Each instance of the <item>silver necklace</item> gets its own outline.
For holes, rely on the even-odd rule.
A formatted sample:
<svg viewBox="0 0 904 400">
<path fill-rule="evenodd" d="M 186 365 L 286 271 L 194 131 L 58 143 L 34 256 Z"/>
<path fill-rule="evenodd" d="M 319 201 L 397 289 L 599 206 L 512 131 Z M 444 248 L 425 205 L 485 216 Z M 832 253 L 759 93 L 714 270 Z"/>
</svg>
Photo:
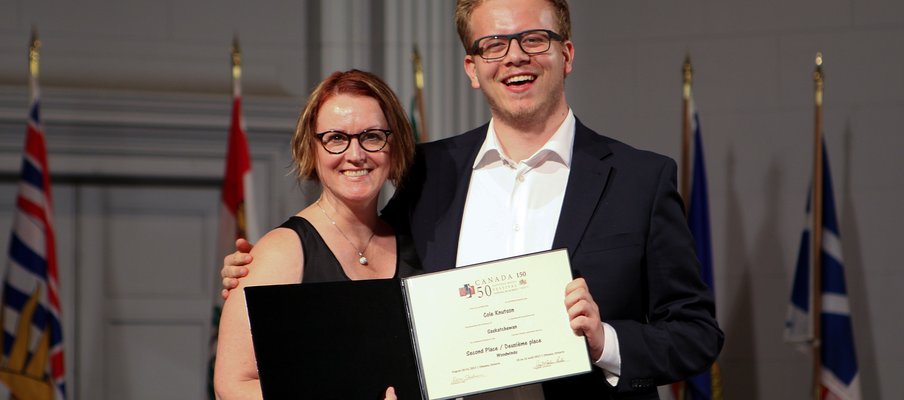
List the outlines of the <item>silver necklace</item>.
<svg viewBox="0 0 904 400">
<path fill-rule="evenodd" d="M 358 262 L 362 265 L 368 265 L 368 259 L 364 254 L 375 233 L 375 230 L 370 236 L 365 244 L 364 248 L 360 250 L 355 245 L 344 232 L 340 229 L 335 220 L 329 217 L 327 213 L 320 203 L 320 198 L 315 202 L 324 215 L 331 223 L 337 230 L 348 242 L 355 250 L 359 257 Z"/>
</svg>

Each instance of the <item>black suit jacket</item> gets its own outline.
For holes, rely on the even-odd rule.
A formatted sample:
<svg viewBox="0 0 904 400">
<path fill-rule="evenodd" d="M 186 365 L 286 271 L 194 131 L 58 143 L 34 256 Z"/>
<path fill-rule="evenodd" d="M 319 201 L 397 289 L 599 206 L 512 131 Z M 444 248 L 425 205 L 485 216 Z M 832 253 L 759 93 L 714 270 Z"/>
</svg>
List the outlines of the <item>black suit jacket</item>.
<svg viewBox="0 0 904 400">
<path fill-rule="evenodd" d="M 592 373 L 544 383 L 546 399 L 599 398 L 657 398 L 655 386 L 683 379 L 708 368 L 717 357 L 723 342 L 723 335 L 714 318 L 714 303 L 709 291 L 701 279 L 692 236 L 688 230 L 680 197 L 675 187 L 676 166 L 673 160 L 654 153 L 635 149 L 623 143 L 597 134 L 577 121 L 571 168 L 559 219 L 552 248 L 567 248 L 573 268 L 585 278 L 602 318 L 617 331 L 621 358 L 621 374 L 617 387 L 609 385 L 599 368 L 594 367 Z M 473 163 L 486 135 L 488 124 L 461 135 L 418 146 L 414 166 L 383 213 L 400 229 L 409 228 L 425 270 L 430 272 L 454 267 L 460 227 Z"/>
</svg>

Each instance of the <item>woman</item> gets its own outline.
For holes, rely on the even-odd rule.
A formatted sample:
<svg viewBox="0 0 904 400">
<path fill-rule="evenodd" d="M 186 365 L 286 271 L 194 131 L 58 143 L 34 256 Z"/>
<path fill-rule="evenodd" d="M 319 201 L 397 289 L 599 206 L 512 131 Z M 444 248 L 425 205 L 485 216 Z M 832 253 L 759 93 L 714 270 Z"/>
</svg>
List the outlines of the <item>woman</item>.
<svg viewBox="0 0 904 400">
<path fill-rule="evenodd" d="M 403 109 L 394 94 L 382 80 L 370 73 L 352 70 L 333 73 L 312 92 L 297 125 L 292 141 L 294 168 L 298 178 L 320 181 L 322 193 L 319 199 L 264 236 L 252 250 L 252 272 L 240 282 L 240 287 L 272 284 L 388 278 L 411 275 L 418 266 L 412 247 L 404 237 L 397 237 L 391 226 L 377 216 L 379 191 L 387 179 L 398 186 L 413 158 L 414 148 L 412 131 Z M 227 299 L 221 315 L 214 383 L 218 398 L 262 398 L 253 349 L 243 290 L 237 290 Z M 395 397 L 390 388 L 386 397 Z"/>
</svg>

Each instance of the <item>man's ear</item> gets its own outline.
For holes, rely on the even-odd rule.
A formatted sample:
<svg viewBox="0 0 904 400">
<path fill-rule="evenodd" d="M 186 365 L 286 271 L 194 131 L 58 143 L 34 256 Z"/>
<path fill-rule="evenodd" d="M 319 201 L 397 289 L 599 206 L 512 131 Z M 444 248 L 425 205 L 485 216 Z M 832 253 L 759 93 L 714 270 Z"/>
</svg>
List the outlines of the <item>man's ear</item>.
<svg viewBox="0 0 904 400">
<path fill-rule="evenodd" d="M 574 44 L 569 40 L 563 41 L 562 51 L 564 59 L 564 73 L 566 77 L 571 73 L 573 69 L 574 51 Z"/>
<path fill-rule="evenodd" d="M 480 89 L 480 84 L 477 78 L 476 63 L 473 56 L 469 55 L 464 55 L 463 65 L 464 69 L 470 80 L 472 88 L 476 89 Z"/>
</svg>

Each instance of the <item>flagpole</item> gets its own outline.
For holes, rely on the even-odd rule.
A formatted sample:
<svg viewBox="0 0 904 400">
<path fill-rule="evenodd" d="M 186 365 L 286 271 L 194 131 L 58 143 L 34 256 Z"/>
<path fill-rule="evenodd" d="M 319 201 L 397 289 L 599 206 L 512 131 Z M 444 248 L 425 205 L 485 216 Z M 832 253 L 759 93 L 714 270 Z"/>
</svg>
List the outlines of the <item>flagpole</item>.
<svg viewBox="0 0 904 400">
<path fill-rule="evenodd" d="M 413 46 L 412 59 L 415 81 L 415 98 L 418 117 L 420 121 L 420 126 L 418 130 L 418 135 L 417 140 L 422 143 L 427 141 L 428 133 L 426 115 L 423 96 L 424 80 L 423 68 L 421 58 L 416 45 Z"/>
<path fill-rule="evenodd" d="M 680 162 L 680 186 L 679 190 L 682 198 L 685 212 L 685 217 L 689 217 L 690 207 L 690 178 L 691 174 L 690 163 L 691 119 L 691 88 L 693 71 L 690 60 L 689 54 L 687 54 L 682 66 L 682 80 L 683 84 L 682 107 L 681 155 Z M 684 400 L 687 382 L 683 380 L 672 384 L 669 388 L 674 400 Z"/>
<path fill-rule="evenodd" d="M 813 354 L 813 394 L 815 400 L 820 400 L 821 380 L 821 302 L 822 289 L 821 280 L 821 247 L 823 226 L 822 215 L 823 186 L 822 117 L 824 78 L 822 67 L 822 54 L 818 51 L 815 61 L 816 65 L 813 77 L 815 85 L 815 100 L 814 159 L 814 166 L 812 204 L 813 221 L 812 238 L 812 289 L 812 308 L 811 313 L 813 328 L 812 348 Z"/>
<path fill-rule="evenodd" d="M 241 121 L 240 112 L 240 103 L 242 95 L 241 87 L 242 65 L 242 57 L 237 34 L 235 34 L 231 50 L 233 90 L 234 123 L 239 131 L 244 131 L 244 127 Z M 236 211 L 236 231 L 237 237 L 243 237 L 249 240 L 255 240 L 248 237 L 248 223 L 247 212 L 249 212 L 248 204 L 250 193 L 244 191 L 242 202 L 239 203 L 239 207 Z"/>
<path fill-rule="evenodd" d="M 233 151 L 233 130 L 237 128 L 240 132 L 244 129 L 241 119 L 241 104 L 242 92 L 241 87 L 242 65 L 242 56 L 237 33 L 233 36 L 233 42 L 230 51 L 232 82 L 232 111 L 226 159 L 227 166 L 232 160 L 229 153 Z M 244 195 L 246 194 L 243 188 L 242 195 L 242 199 L 238 204 L 238 208 L 235 212 L 235 227 L 234 232 L 237 237 L 242 237 L 252 241 L 252 238 L 248 238 L 246 230 L 246 220 Z"/>
<path fill-rule="evenodd" d="M 690 114 L 691 88 L 693 73 L 689 53 L 685 59 L 682 70 L 683 80 L 683 116 L 681 150 L 681 186 L 680 190 L 684 203 L 686 215 L 688 211 L 690 191 L 690 155 L 691 121 L 692 116 Z"/>
</svg>

